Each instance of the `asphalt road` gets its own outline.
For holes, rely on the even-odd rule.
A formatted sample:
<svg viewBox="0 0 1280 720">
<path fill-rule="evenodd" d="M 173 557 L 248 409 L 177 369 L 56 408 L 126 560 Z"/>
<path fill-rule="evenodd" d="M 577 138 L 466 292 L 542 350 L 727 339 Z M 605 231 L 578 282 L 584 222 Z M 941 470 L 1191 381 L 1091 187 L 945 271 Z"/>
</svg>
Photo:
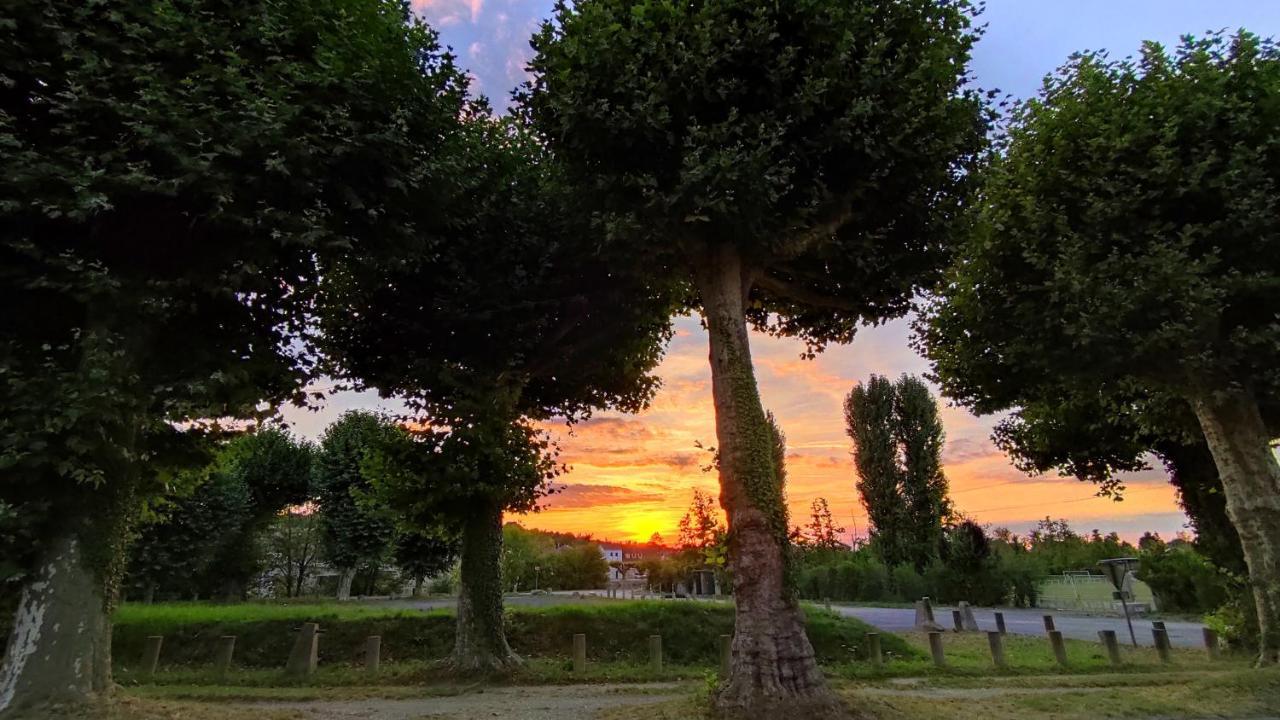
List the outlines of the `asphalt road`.
<svg viewBox="0 0 1280 720">
<path fill-rule="evenodd" d="M 1055 617 L 1055 626 L 1065 637 L 1082 640 L 1097 641 L 1099 630 L 1114 630 L 1122 644 L 1130 643 L 1130 636 L 1123 617 L 1088 615 L 1054 610 L 1005 608 L 1000 610 L 1004 615 L 1007 633 L 1041 637 L 1045 633 L 1043 617 L 1047 613 Z M 884 631 L 902 632 L 914 630 L 914 610 L 910 608 L 893 608 L 833 605 L 832 609 L 840 614 L 860 619 Z M 505 599 L 506 604 L 542 606 L 584 602 L 608 602 L 601 591 L 583 591 L 580 596 L 576 593 L 560 592 L 538 595 L 508 595 Z M 1202 623 L 1167 620 L 1165 624 L 1172 645 L 1176 647 L 1199 647 L 1203 645 Z M 432 598 L 419 600 L 408 599 L 384 601 L 395 606 L 428 609 L 457 606 L 454 598 Z M 1154 646 L 1150 621 L 1135 617 L 1133 621 L 1134 634 L 1139 645 Z M 975 617 L 982 631 L 995 630 L 994 609 L 974 608 Z M 951 607 L 940 607 L 934 609 L 936 620 L 947 629 L 952 626 Z"/>
<path fill-rule="evenodd" d="M 1004 608 L 1000 610 L 1004 615 L 1007 632 L 1020 635 L 1043 636 L 1045 632 L 1043 617 L 1047 613 L 1054 616 L 1056 629 L 1062 632 L 1065 637 L 1083 640 L 1097 641 L 1099 630 L 1114 630 L 1122 643 L 1129 643 L 1130 637 L 1124 618 L 1116 617 L 1085 615 L 1053 610 Z M 833 610 L 843 615 L 858 618 L 882 630 L 893 632 L 914 630 L 914 610 L 910 608 L 892 608 L 833 606 Z M 1165 621 L 1171 645 L 1181 647 L 1200 647 L 1203 643 L 1202 624 L 1182 621 Z M 1135 618 L 1132 623 L 1139 645 L 1154 646 L 1150 620 Z M 985 631 L 996 629 L 993 609 L 974 608 L 974 614 L 980 628 Z M 952 626 L 951 607 L 935 607 L 934 612 L 936 621 L 948 628 Z"/>
</svg>

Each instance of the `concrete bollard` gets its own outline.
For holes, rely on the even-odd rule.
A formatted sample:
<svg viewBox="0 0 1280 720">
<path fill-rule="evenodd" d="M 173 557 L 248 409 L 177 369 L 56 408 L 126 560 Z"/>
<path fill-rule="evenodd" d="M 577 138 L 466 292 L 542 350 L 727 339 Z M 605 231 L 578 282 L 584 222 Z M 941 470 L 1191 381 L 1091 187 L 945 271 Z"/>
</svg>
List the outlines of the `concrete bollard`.
<svg viewBox="0 0 1280 720">
<path fill-rule="evenodd" d="M 142 676 L 148 679 L 152 678 L 156 672 L 163 641 L 163 636 L 148 636 L 145 643 L 141 668 Z"/>
<path fill-rule="evenodd" d="M 586 671 L 586 634 L 573 634 L 573 671 L 578 674 Z"/>
<path fill-rule="evenodd" d="M 946 664 L 941 632 L 934 631 L 928 633 L 930 649 L 935 666 L 945 668 Z"/>
<path fill-rule="evenodd" d="M 720 672 L 721 678 L 726 680 L 731 676 L 732 662 L 732 636 L 727 634 L 723 634 L 719 636 L 720 652 Z"/>
<path fill-rule="evenodd" d="M 370 636 L 366 638 L 365 649 L 365 664 L 366 674 L 375 675 L 380 671 L 380 656 L 381 636 Z"/>
<path fill-rule="evenodd" d="M 1164 621 L 1152 621 L 1152 627 L 1154 631 L 1154 629 L 1163 630 L 1167 630 L 1166 626 Z"/>
<path fill-rule="evenodd" d="M 1069 666 L 1064 638 L 1061 632 L 1056 630 L 1051 630 L 1048 635 L 1056 662 L 1064 668 Z"/>
<path fill-rule="evenodd" d="M 653 671 L 661 671 L 663 666 L 662 651 L 662 639 L 660 635 L 650 635 L 649 640 L 650 666 Z"/>
<path fill-rule="evenodd" d="M 961 618 L 962 628 L 967 631 L 971 631 L 976 632 L 980 630 L 971 605 L 966 601 L 959 602 L 959 610 L 961 614 Z"/>
<path fill-rule="evenodd" d="M 997 631 L 1002 635 L 1007 634 L 1007 631 L 1005 622 L 1005 618 L 1002 612 L 995 612 L 994 615 Z"/>
<path fill-rule="evenodd" d="M 1152 628 L 1153 640 L 1161 663 L 1168 664 L 1172 662 L 1170 645 L 1167 630 L 1158 628 Z"/>
<path fill-rule="evenodd" d="M 1055 622 L 1053 616 L 1047 614 L 1043 616 L 1043 621 L 1046 632 L 1052 632 L 1056 630 Z"/>
<path fill-rule="evenodd" d="M 868 652 L 868 658 L 874 667 L 878 669 L 883 667 L 883 659 L 880 634 L 873 632 L 867 632 L 866 637 Z"/>
<path fill-rule="evenodd" d="M 952 610 L 953 628 L 955 632 L 961 632 L 963 629 L 963 620 L 961 610 Z"/>
<path fill-rule="evenodd" d="M 1215 630 L 1205 627 L 1203 631 L 1204 644 L 1209 658 L 1215 660 L 1220 658 L 1220 645 L 1218 636 Z"/>
<path fill-rule="evenodd" d="M 990 631 L 987 633 L 993 665 L 999 669 L 1007 669 L 1007 664 L 1003 644 L 1003 635 L 998 631 Z"/>
<path fill-rule="evenodd" d="M 286 665 L 285 674 L 291 677 L 309 677 L 315 672 L 318 662 L 318 655 L 319 625 L 315 623 L 304 623 L 299 630 L 292 650 Z"/>
<path fill-rule="evenodd" d="M 1122 662 L 1117 634 L 1114 630 L 1102 630 L 1098 631 L 1099 639 L 1105 647 L 1112 666 L 1116 667 L 1120 666 Z"/>
<path fill-rule="evenodd" d="M 214 668 L 215 673 L 219 680 L 225 679 L 230 668 L 234 652 L 236 640 L 236 636 L 221 636 L 218 641 L 215 657 Z"/>
</svg>

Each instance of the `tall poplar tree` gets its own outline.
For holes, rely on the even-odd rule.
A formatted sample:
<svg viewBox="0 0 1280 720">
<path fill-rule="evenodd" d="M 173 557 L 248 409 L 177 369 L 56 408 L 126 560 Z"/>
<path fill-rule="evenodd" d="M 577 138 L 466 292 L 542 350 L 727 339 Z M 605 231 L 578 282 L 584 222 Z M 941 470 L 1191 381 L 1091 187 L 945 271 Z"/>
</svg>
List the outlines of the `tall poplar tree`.
<svg viewBox="0 0 1280 720">
<path fill-rule="evenodd" d="M 866 385 L 860 384 L 852 389 L 845 401 L 846 429 L 854 444 L 854 457 L 858 475 L 857 487 L 872 526 L 871 535 L 875 547 L 887 564 L 909 563 L 921 570 L 937 556 L 943 540 L 944 525 L 951 513 L 947 482 L 940 465 L 944 436 L 936 401 L 927 386 L 919 379 L 905 374 L 896 382 L 874 374 Z"/>
<path fill-rule="evenodd" d="M 401 211 L 407 197 L 428 194 L 432 176 L 419 172 L 459 112 L 448 103 L 458 76 L 427 28 L 411 23 L 406 6 L 393 0 L 193 0 L 177 3 L 119 0 L 86 3 L 12 0 L 0 5 L 0 272 L 0 500 L 20 511 L 34 541 L 24 555 L 25 587 L 0 670 L 0 712 L 20 713 L 37 703 L 81 703 L 110 691 L 110 619 L 128 533 L 143 498 L 163 491 L 168 452 L 204 427 L 201 418 L 255 418 L 282 401 L 299 400 L 313 363 L 293 350 L 307 330 L 316 254 L 372 238 L 391 241 L 414 233 Z"/>
</svg>

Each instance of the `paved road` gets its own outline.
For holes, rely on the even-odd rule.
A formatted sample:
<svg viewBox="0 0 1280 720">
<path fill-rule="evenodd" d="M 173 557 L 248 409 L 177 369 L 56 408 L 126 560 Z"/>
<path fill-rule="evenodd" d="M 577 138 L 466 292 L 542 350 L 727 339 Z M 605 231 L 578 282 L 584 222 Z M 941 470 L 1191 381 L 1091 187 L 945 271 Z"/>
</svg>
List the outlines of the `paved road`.
<svg viewBox="0 0 1280 720">
<path fill-rule="evenodd" d="M 1055 626 L 1065 637 L 1084 640 L 1098 641 L 1098 630 L 1114 630 L 1123 643 L 1130 640 L 1124 618 L 1086 615 L 1038 609 L 1019 609 L 1008 608 L 1000 610 L 1004 614 L 1007 632 L 1014 634 L 1044 636 L 1043 614 L 1052 614 L 1055 619 Z M 834 610 L 845 616 L 856 617 L 885 631 L 900 632 L 914 630 L 914 610 L 910 608 L 888 608 L 833 606 Z M 1203 644 L 1202 625 L 1194 622 L 1166 621 L 1166 627 L 1172 645 L 1182 647 L 1198 647 Z M 1153 646 L 1150 621 L 1134 618 L 1133 627 L 1140 645 Z M 974 613 L 981 630 L 995 630 L 994 610 L 975 608 Z M 934 613 L 937 620 L 945 627 L 951 627 L 951 607 L 936 607 Z"/>
</svg>

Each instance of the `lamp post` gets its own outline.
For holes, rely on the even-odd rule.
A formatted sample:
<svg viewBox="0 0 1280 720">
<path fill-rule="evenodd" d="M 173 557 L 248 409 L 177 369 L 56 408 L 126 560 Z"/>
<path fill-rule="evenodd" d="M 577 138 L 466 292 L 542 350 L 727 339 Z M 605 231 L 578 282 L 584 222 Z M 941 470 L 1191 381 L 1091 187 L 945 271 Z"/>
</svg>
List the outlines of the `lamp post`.
<svg viewBox="0 0 1280 720">
<path fill-rule="evenodd" d="M 1125 580 L 1138 564 L 1138 559 L 1130 557 L 1101 560 L 1099 563 L 1115 588 L 1112 596 L 1121 601 L 1132 644 L 1136 648 L 1138 647 L 1127 602 L 1128 597 L 1131 591 L 1125 588 Z"/>
<path fill-rule="evenodd" d="M 540 566 L 535 565 L 535 586 L 534 590 L 540 589 Z"/>
</svg>

